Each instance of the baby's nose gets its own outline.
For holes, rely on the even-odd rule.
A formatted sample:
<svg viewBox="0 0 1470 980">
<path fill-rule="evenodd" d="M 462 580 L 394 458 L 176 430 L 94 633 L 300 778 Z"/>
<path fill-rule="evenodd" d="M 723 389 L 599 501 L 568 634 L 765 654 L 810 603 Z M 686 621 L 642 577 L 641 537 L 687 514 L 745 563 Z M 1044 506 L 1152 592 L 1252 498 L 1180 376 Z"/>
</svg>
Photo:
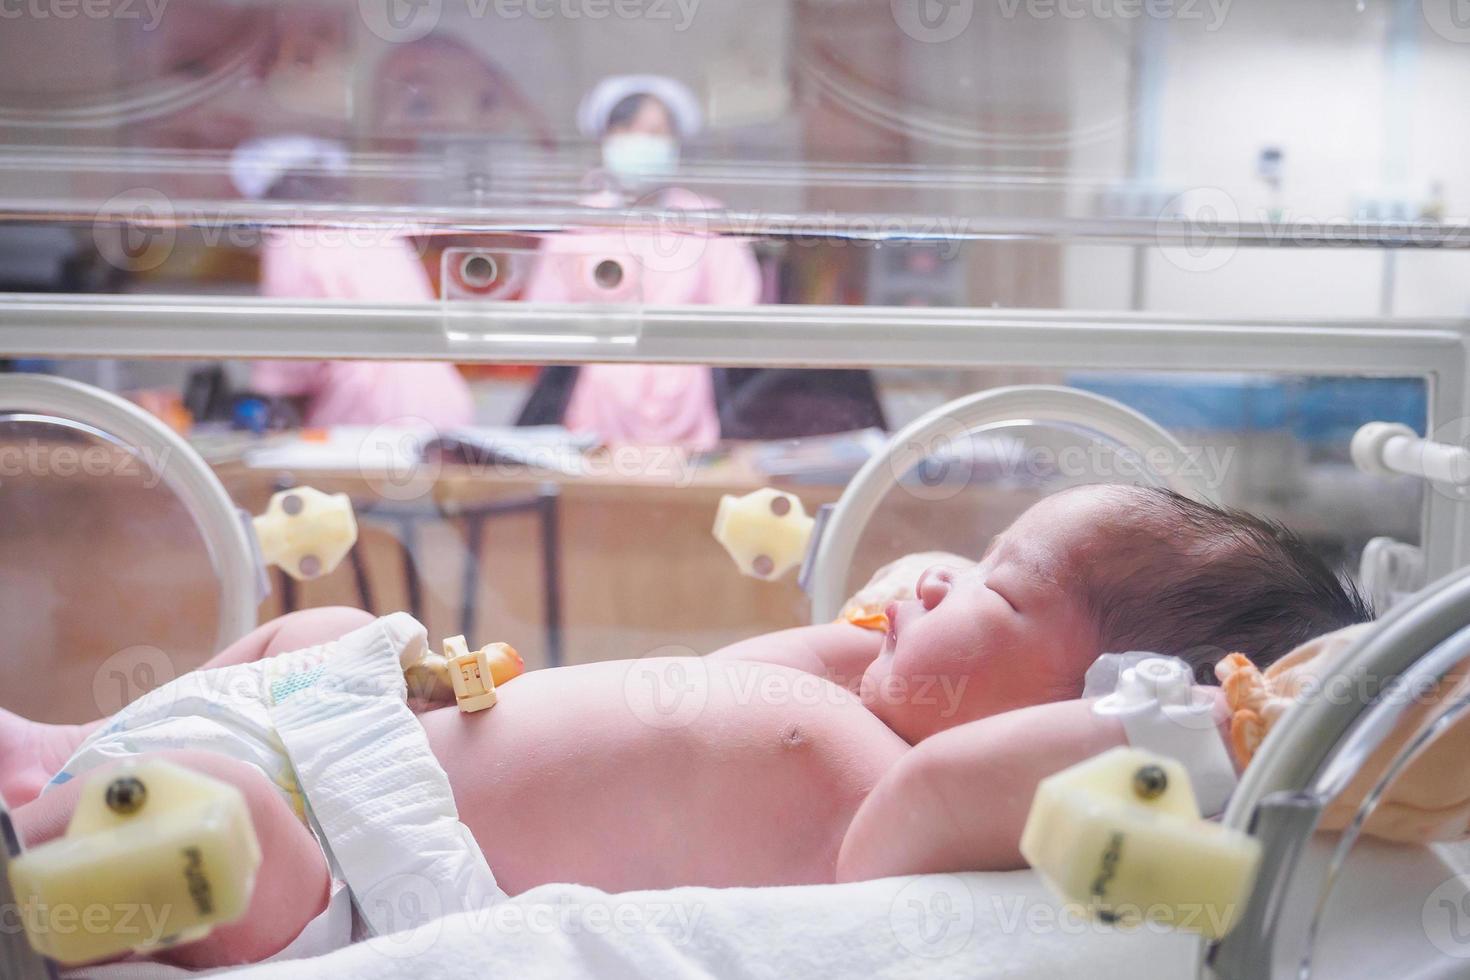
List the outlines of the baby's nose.
<svg viewBox="0 0 1470 980">
<path fill-rule="evenodd" d="M 932 609 L 940 603 L 951 589 L 953 582 L 953 571 L 943 566 L 935 566 L 926 570 L 920 577 L 916 586 L 916 595 L 926 610 Z"/>
</svg>

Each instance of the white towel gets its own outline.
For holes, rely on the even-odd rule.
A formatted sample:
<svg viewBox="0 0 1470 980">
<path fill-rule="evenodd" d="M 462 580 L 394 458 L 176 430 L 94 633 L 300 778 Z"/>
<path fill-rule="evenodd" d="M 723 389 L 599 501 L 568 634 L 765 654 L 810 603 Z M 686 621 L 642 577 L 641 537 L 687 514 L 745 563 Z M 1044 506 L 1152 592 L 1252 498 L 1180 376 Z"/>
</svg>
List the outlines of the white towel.
<svg viewBox="0 0 1470 980">
<path fill-rule="evenodd" d="M 432 977 L 436 980 L 477 980 L 496 977 L 607 980 L 625 977 L 776 980 L 792 977 L 1038 978 L 1193 977 L 1197 942 L 1190 935 L 1162 933 L 1153 927 L 1114 928 L 1069 915 L 1031 872 L 906 877 L 842 885 L 732 889 L 689 888 L 610 895 L 591 888 L 568 885 L 543 885 L 487 910 L 430 921 L 406 932 L 376 938 L 316 959 L 248 968 L 231 975 L 231 980 L 381 980 Z"/>
</svg>

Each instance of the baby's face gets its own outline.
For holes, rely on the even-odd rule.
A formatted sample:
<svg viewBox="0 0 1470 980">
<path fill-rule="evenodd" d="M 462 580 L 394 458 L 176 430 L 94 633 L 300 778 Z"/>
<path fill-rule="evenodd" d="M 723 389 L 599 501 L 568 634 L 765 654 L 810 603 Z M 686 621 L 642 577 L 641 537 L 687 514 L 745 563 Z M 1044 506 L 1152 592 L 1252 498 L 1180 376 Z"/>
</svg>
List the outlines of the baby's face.
<svg viewBox="0 0 1470 980">
<path fill-rule="evenodd" d="M 915 598 L 890 607 L 890 628 L 879 655 L 864 674 L 861 693 L 866 704 L 895 731 L 912 743 L 945 728 L 1030 705 L 1080 696 L 1084 672 L 1100 653 L 1099 629 L 1085 599 L 1083 576 L 1093 565 L 1105 561 L 1109 536 L 1101 519 L 1115 513 L 1121 504 L 1104 490 L 1084 488 L 1050 498 L 1032 507 L 994 540 L 979 564 L 966 570 L 935 566 L 921 576 Z"/>
</svg>

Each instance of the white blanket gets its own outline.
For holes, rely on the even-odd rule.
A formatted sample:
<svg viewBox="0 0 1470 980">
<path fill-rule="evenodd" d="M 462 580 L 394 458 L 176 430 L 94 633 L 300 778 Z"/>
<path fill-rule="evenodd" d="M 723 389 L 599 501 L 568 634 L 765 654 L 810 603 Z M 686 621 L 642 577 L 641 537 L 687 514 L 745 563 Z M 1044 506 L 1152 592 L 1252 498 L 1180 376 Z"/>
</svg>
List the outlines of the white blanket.
<svg viewBox="0 0 1470 980">
<path fill-rule="evenodd" d="M 256 966 L 231 973 L 232 980 L 339 980 L 526 978 L 771 978 L 830 976 L 997 978 L 1084 976 L 1090 980 L 1194 977 L 1195 939 L 1149 927 L 1111 928 L 1071 914 L 1029 871 L 897 878 L 844 885 L 745 889 L 684 889 L 613 894 L 573 885 L 543 885 L 485 911 L 428 921 L 408 930 L 366 941 L 320 958 Z"/>
</svg>

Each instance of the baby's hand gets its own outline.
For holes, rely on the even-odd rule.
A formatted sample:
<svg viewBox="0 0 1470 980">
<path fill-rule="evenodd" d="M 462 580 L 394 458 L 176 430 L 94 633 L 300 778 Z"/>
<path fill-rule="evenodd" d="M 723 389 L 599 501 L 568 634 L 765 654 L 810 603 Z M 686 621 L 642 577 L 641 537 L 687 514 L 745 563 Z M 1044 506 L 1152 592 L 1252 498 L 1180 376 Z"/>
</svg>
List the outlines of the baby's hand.
<svg viewBox="0 0 1470 980">
<path fill-rule="evenodd" d="M 1386 788 L 1378 785 L 1396 756 L 1440 718 L 1445 709 L 1470 689 L 1470 664 L 1460 663 L 1428 690 L 1418 690 L 1388 733 L 1320 815 L 1319 830 L 1340 830 L 1354 821 L 1369 792 L 1378 794 L 1362 828 L 1367 834 L 1391 841 L 1420 844 L 1436 841 L 1455 841 L 1470 837 L 1470 772 L 1463 763 L 1470 740 L 1470 721 L 1465 717 L 1434 734 L 1393 776 Z M 1233 712 L 1231 734 L 1237 752 L 1253 753 L 1290 706 L 1331 692 L 1330 678 L 1370 625 L 1360 624 L 1322 636 L 1296 649 L 1262 672 L 1241 655 L 1232 655 L 1215 668 Z"/>
<path fill-rule="evenodd" d="M 1232 714 L 1230 725 L 1230 743 L 1239 767 L 1247 765 L 1268 733 L 1291 706 L 1314 693 L 1367 627 L 1361 624 L 1318 637 L 1297 648 L 1262 672 L 1243 654 L 1231 654 L 1216 664 L 1215 673 Z"/>
<path fill-rule="evenodd" d="M 951 553 L 936 551 L 908 554 L 881 567 L 864 586 L 845 603 L 839 615 L 839 620 L 874 629 L 887 629 L 885 610 L 889 603 L 915 598 L 918 580 L 925 571 L 937 565 L 949 566 L 959 570 L 970 568 L 976 562 Z"/>
</svg>

